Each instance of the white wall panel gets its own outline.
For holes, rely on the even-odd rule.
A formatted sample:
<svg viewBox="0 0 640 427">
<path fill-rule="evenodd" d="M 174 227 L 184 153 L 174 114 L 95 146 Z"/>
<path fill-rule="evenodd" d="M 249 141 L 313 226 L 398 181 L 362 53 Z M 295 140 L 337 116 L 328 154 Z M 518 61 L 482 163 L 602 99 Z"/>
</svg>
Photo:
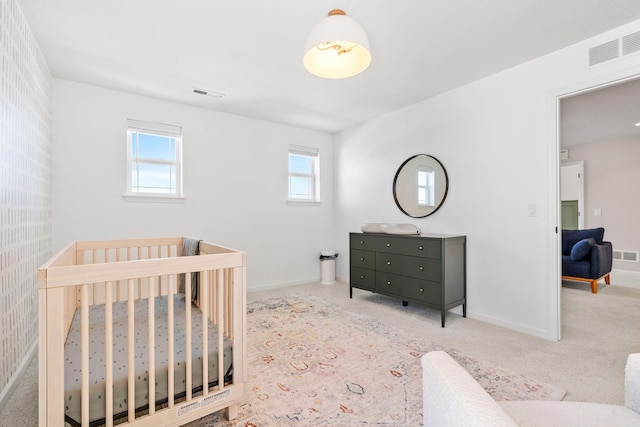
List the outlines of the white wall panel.
<svg viewBox="0 0 640 427">
<path fill-rule="evenodd" d="M 200 238 L 247 252 L 248 289 L 320 280 L 319 250 L 329 245 L 333 226 L 332 179 L 332 139 L 331 135 L 139 96 L 54 78 L 53 102 L 54 110 L 54 247 L 59 248 L 73 240 L 163 236 L 188 236 Z M 179 125 L 183 128 L 184 203 L 130 202 L 123 200 L 126 176 L 126 118 Z M 290 144 L 317 147 L 320 151 L 322 204 L 310 206 L 287 206 L 288 148 Z"/>
<path fill-rule="evenodd" d="M 552 339 L 558 339 L 559 276 L 556 227 L 558 223 L 558 148 L 555 136 L 556 114 L 555 105 L 557 96 L 638 73 L 639 56 L 587 69 L 585 59 L 589 48 L 599 41 L 594 38 L 394 112 L 337 134 L 335 142 L 337 249 L 342 252 L 348 251 L 348 232 L 360 230 L 361 223 L 376 222 L 413 223 L 425 233 L 451 233 L 467 235 L 468 312 L 470 316 L 534 335 Z M 448 197 L 443 206 L 432 216 L 421 219 L 408 218 L 396 207 L 392 195 L 392 181 L 397 168 L 409 156 L 420 153 L 433 155 L 443 163 L 449 174 L 450 184 Z M 340 257 L 338 261 L 339 276 L 348 279 L 348 257 Z M 637 31 L 640 25 L 639 21 L 610 33 L 625 34 Z M 530 208 L 535 208 L 535 216 L 530 215 Z"/>
<path fill-rule="evenodd" d="M 51 76 L 21 11 L 15 0 L 0 0 L 0 367 L 0 408 L 7 397 L 37 341 L 38 327 L 37 304 L 37 268 L 51 256 L 52 244 L 52 175 L 51 136 Z"/>
</svg>

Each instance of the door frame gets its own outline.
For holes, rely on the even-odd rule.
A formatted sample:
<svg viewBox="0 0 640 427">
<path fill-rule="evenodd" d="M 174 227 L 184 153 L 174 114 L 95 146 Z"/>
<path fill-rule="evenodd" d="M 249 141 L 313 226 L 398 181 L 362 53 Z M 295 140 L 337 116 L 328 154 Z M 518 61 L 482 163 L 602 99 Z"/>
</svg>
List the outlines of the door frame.
<svg viewBox="0 0 640 427">
<path fill-rule="evenodd" d="M 625 69 L 605 74 L 550 92 L 548 99 L 549 142 L 550 176 L 550 218 L 555 219 L 555 239 L 550 239 L 549 250 L 550 257 L 549 280 L 550 291 L 549 296 L 549 324 L 551 329 L 555 323 L 555 340 L 561 340 L 562 336 L 562 255 L 560 223 L 561 214 L 560 191 L 560 146 L 560 103 L 562 99 L 638 79 L 640 75 L 637 68 L 631 69 Z"/>
</svg>

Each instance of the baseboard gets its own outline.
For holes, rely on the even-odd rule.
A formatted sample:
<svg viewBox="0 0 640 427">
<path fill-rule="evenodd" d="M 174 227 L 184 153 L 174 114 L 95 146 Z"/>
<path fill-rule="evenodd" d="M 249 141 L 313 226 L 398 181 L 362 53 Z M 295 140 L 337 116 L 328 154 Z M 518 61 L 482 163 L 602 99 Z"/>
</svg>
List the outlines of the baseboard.
<svg viewBox="0 0 640 427">
<path fill-rule="evenodd" d="M 319 275 L 318 277 L 316 277 L 299 280 L 288 282 L 273 283 L 269 284 L 265 284 L 254 286 L 247 286 L 247 292 L 254 292 L 270 290 L 287 287 L 307 284 L 312 283 L 320 282 L 321 279 Z"/>
<path fill-rule="evenodd" d="M 627 287 L 631 288 L 640 289 L 640 272 L 626 270 L 622 270 L 614 269 L 611 273 L 611 284 L 617 286 Z"/>
<path fill-rule="evenodd" d="M 36 341 L 29 350 L 5 388 L 4 388 L 0 394 L 0 412 L 2 412 L 7 403 L 11 397 L 13 393 L 19 384 L 21 378 L 25 372 L 31 361 L 34 356 L 36 355 L 37 351 L 38 342 Z"/>
<path fill-rule="evenodd" d="M 549 331 L 541 329 L 533 328 L 516 323 L 507 321 L 490 316 L 485 315 L 474 311 L 467 310 L 467 317 L 504 328 L 540 338 L 553 341 L 558 341 L 550 335 Z"/>
</svg>

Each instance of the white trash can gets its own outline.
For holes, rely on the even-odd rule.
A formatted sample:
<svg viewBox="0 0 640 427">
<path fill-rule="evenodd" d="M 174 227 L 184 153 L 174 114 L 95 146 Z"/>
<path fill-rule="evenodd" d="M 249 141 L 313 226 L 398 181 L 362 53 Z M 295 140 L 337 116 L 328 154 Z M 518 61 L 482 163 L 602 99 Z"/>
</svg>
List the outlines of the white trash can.
<svg viewBox="0 0 640 427">
<path fill-rule="evenodd" d="M 322 250 L 320 255 L 321 265 L 321 284 L 326 285 L 335 284 L 335 267 L 336 259 L 339 255 L 333 250 Z"/>
</svg>

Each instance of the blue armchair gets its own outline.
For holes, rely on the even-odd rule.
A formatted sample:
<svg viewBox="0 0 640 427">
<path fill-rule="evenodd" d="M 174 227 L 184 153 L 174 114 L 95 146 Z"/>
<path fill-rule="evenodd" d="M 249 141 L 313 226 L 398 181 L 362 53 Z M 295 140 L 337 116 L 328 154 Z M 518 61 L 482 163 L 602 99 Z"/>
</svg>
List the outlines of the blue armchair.
<svg viewBox="0 0 640 427">
<path fill-rule="evenodd" d="M 612 269 L 612 262 L 613 258 L 612 245 L 610 242 L 603 241 L 604 235 L 604 228 L 598 228 L 579 230 L 562 230 L 562 279 L 565 280 L 587 282 L 591 284 L 592 293 L 597 293 L 598 287 L 597 282 L 604 277 L 606 285 L 610 285 L 610 273 Z"/>
</svg>

